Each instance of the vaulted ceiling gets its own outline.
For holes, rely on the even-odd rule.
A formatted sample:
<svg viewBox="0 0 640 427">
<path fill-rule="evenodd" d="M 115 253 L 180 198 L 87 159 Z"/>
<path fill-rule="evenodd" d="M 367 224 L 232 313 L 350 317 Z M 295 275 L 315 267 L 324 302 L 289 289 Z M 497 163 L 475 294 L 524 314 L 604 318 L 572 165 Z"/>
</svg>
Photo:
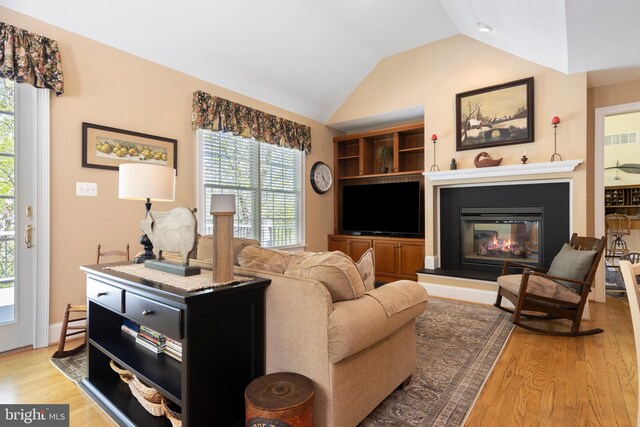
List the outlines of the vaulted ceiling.
<svg viewBox="0 0 640 427">
<path fill-rule="evenodd" d="M 329 117 L 382 58 L 457 34 L 463 34 L 515 55 L 565 73 L 617 69 L 611 76 L 640 76 L 635 67 L 640 66 L 640 25 L 636 24 L 640 13 L 640 0 L 295 0 L 184 0 L 177 2 L 162 0 L 111 0 L 105 1 L 69 0 L 0 0 L 1 5 L 111 46 L 238 92 L 323 122 Z M 594 76 L 594 85 L 607 81 L 608 71 L 598 71 Z M 491 32 L 478 32 L 479 21 L 494 28 Z"/>
</svg>

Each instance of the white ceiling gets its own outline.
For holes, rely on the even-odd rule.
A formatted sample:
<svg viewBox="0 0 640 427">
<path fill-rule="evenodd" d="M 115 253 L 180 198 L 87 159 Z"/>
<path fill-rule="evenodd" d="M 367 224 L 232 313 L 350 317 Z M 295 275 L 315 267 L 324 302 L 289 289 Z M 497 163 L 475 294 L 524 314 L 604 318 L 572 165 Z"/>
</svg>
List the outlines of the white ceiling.
<svg viewBox="0 0 640 427">
<path fill-rule="evenodd" d="M 640 14 L 640 0 L 299 0 L 184 0 L 177 2 L 162 0 L 89 0 L 0 0 L 1 5 L 144 58 L 238 92 L 323 122 L 332 114 L 382 58 L 460 33 L 515 55 L 566 73 L 623 68 L 627 71 L 615 74 L 616 78 L 639 78 L 640 74 L 629 72 L 640 65 L 640 26 L 636 22 Z M 493 26 L 494 32 L 480 33 L 477 29 L 478 21 Z M 592 81 L 607 82 L 607 73 L 600 72 Z"/>
</svg>

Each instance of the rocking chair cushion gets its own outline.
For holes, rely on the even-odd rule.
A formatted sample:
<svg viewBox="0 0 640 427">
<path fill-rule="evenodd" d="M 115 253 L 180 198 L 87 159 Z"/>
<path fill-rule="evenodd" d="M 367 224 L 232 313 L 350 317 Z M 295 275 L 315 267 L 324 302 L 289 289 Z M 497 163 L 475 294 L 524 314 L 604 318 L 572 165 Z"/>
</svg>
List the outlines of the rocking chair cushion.
<svg viewBox="0 0 640 427">
<path fill-rule="evenodd" d="M 578 250 L 574 249 L 569 245 L 565 243 L 560 251 L 554 259 L 547 273 L 552 276 L 561 277 L 569 279 L 584 281 L 590 269 L 597 252 L 590 250 Z M 576 292 L 581 292 L 581 286 L 568 282 L 558 280 L 558 283 Z"/>
<path fill-rule="evenodd" d="M 578 293 L 552 280 L 540 276 L 530 275 L 528 279 L 527 293 L 561 300 L 576 304 L 580 301 L 581 297 Z M 498 277 L 497 281 L 500 286 L 515 295 L 519 295 L 520 286 L 523 274 L 513 274 Z"/>
</svg>

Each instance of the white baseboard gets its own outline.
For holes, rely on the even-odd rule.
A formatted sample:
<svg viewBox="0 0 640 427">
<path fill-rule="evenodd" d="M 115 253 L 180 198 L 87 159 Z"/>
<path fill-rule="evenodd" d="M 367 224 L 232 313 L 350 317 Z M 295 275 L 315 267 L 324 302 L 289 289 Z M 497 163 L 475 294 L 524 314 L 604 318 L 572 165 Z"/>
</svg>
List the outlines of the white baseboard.
<svg viewBox="0 0 640 427">
<path fill-rule="evenodd" d="M 491 305 L 493 305 L 496 299 L 496 291 L 492 291 L 439 284 L 420 282 L 421 285 L 426 289 L 430 296 L 439 297 L 470 302 Z M 507 300 L 503 298 L 502 305 L 507 308 L 514 308 L 514 306 Z"/>
<path fill-rule="evenodd" d="M 53 344 L 57 344 L 59 342 L 60 334 L 62 326 L 62 322 L 57 323 L 49 325 L 49 345 Z M 84 338 L 84 334 L 78 334 L 67 338 L 67 341 L 71 341 Z M 76 325 L 81 325 L 81 323 L 76 323 Z"/>
<path fill-rule="evenodd" d="M 431 270 L 440 268 L 439 256 L 432 256 L 428 255 L 426 256 L 425 257 L 424 264 L 426 269 L 431 269 Z"/>
</svg>

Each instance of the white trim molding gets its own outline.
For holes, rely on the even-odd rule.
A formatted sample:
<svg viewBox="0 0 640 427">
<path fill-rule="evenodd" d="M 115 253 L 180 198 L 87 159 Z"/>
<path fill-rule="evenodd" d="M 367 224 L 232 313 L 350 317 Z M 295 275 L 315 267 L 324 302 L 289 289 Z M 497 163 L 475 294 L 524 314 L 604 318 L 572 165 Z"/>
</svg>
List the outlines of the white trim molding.
<svg viewBox="0 0 640 427">
<path fill-rule="evenodd" d="M 594 204 L 593 208 L 594 212 L 594 236 L 605 236 L 605 218 L 604 177 L 604 142 L 605 120 L 607 116 L 636 112 L 640 111 L 640 102 L 631 103 L 598 108 L 595 109 L 594 155 Z M 596 285 L 591 293 L 594 293 L 596 302 L 605 302 L 606 296 L 604 281 L 605 271 L 604 265 L 605 260 L 603 255 L 601 262 L 601 266 L 596 277 Z"/>
<path fill-rule="evenodd" d="M 47 346 L 59 343 L 62 326 L 62 321 L 57 323 L 48 325 L 48 332 L 49 338 Z M 86 338 L 84 334 L 77 334 L 69 336 L 65 339 L 65 342 L 82 339 Z M 86 326 L 86 322 L 78 322 L 73 324 L 75 326 Z"/>
<path fill-rule="evenodd" d="M 37 261 L 36 270 L 35 327 L 34 348 L 48 347 L 49 343 L 49 331 L 50 267 L 50 99 L 51 91 L 47 89 L 37 89 L 36 94 L 36 103 L 35 138 L 37 146 L 34 155 L 35 159 L 36 191 L 36 205 L 37 209 L 34 213 L 34 224 L 37 231 L 36 257 Z"/>
<path fill-rule="evenodd" d="M 462 180 L 474 180 L 479 178 L 508 177 L 531 175 L 538 175 L 567 172 L 572 172 L 579 165 L 583 162 L 582 158 L 578 160 L 573 160 L 512 165 L 490 167 L 461 169 L 432 172 L 425 172 L 422 174 L 431 181 Z"/>
<path fill-rule="evenodd" d="M 497 291 L 493 291 L 455 286 L 422 282 L 419 282 L 427 291 L 430 296 L 477 303 L 489 305 L 493 305 L 496 299 Z M 509 308 L 514 308 L 512 304 L 504 298 L 503 300 L 503 306 Z"/>
<path fill-rule="evenodd" d="M 424 264 L 426 269 L 431 269 L 431 270 L 440 268 L 440 261 L 439 256 L 435 255 L 434 256 L 428 255 L 426 256 L 425 257 Z"/>
</svg>

